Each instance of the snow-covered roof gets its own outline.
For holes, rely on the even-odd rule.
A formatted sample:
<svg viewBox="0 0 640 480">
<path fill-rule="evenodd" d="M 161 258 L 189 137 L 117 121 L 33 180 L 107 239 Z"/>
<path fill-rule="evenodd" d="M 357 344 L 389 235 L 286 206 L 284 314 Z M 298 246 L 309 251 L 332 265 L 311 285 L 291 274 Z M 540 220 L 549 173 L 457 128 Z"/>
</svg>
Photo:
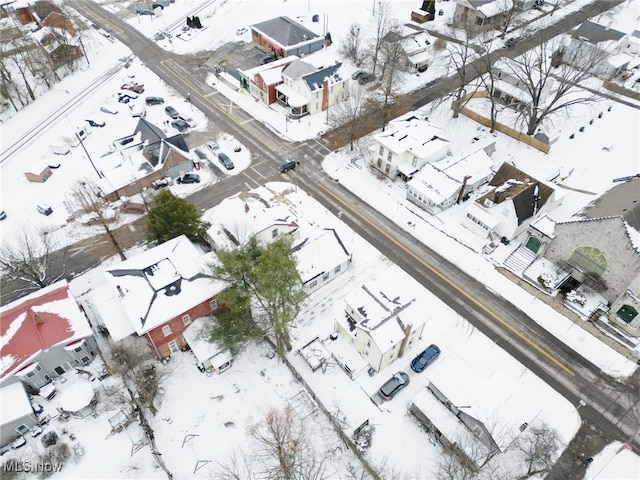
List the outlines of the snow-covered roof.
<svg viewBox="0 0 640 480">
<path fill-rule="evenodd" d="M 487 18 L 491 18 L 497 15 L 510 10 L 513 6 L 513 2 L 510 0 L 495 0 L 484 4 L 476 7 L 478 11 L 482 12 Z"/>
<path fill-rule="evenodd" d="M 266 21 L 251 25 L 251 29 L 255 30 L 268 37 L 284 47 L 290 47 L 307 43 L 321 41 L 322 37 L 290 18 L 285 16 L 281 16 Z"/>
<path fill-rule="evenodd" d="M 243 73 L 247 76 L 251 78 L 258 74 L 262 74 L 263 78 L 265 73 L 271 70 L 276 70 L 281 73 L 283 68 L 294 61 L 299 59 L 299 57 L 295 55 L 291 55 L 286 57 L 285 57 L 263 65 L 259 65 L 250 69 L 246 70 L 239 69 L 239 71 Z"/>
<path fill-rule="evenodd" d="M 282 76 L 283 66 L 266 70 L 259 72 L 259 74 L 263 81 L 267 85 L 273 85 L 282 82 Z"/>
<path fill-rule="evenodd" d="M 462 184 L 436 168 L 433 164 L 427 163 L 407 184 L 408 187 L 420 193 L 436 205 L 440 205 L 454 195 L 459 192 Z"/>
<path fill-rule="evenodd" d="M 481 148 L 474 151 L 465 150 L 434 163 L 433 166 L 437 169 L 443 172 L 460 183 L 464 182 L 465 177 L 467 177 L 467 181 L 472 184 L 484 178 L 491 176 L 493 172 L 492 168 L 493 163 L 489 156 Z"/>
<path fill-rule="evenodd" d="M 555 226 L 557 222 L 549 217 L 545 214 L 531 223 L 531 227 L 534 228 L 545 235 L 550 238 L 555 238 L 554 232 Z"/>
<path fill-rule="evenodd" d="M 377 135 L 375 139 L 377 142 L 398 155 L 405 152 L 410 152 L 419 158 L 425 158 L 440 151 L 444 153 L 450 144 L 450 141 L 442 137 L 442 129 L 433 125 L 426 120 L 412 116 L 407 118 L 391 122 L 387 131 Z"/>
<path fill-rule="evenodd" d="M 207 234 L 220 248 L 231 249 L 239 246 L 229 237 L 230 233 L 238 243 L 243 243 L 251 237 L 276 226 L 280 226 L 290 231 L 295 231 L 298 227 L 298 221 L 297 216 L 291 208 L 283 203 L 269 201 L 273 194 L 262 187 L 248 192 L 242 192 L 225 199 L 214 208 L 209 210 L 206 219 L 213 225 L 207 230 Z"/>
<path fill-rule="evenodd" d="M 361 285 L 352 291 L 346 296 L 345 301 L 348 306 L 358 313 L 361 319 L 356 326 L 369 334 L 381 350 L 385 351 L 400 342 L 405 336 L 405 329 L 409 324 L 415 329 L 424 324 L 428 318 L 428 314 L 424 306 L 418 299 L 409 297 L 402 285 L 374 281 Z"/>
<path fill-rule="evenodd" d="M 299 59 L 293 62 L 292 62 L 286 66 L 283 70 L 283 75 L 293 80 L 304 76 L 305 75 L 310 74 L 316 72 L 317 68 L 307 62 Z"/>
<path fill-rule="evenodd" d="M 465 211 L 470 215 L 479 220 L 491 229 L 495 228 L 500 222 L 500 220 L 498 217 L 494 217 L 491 213 L 480 207 L 474 203 L 472 203 L 467 207 Z"/>
<path fill-rule="evenodd" d="M 69 289 L 67 282 L 63 280 L 39 290 L 6 305 L 0 309 L 0 374 L 3 379 L 28 364 L 40 352 L 58 345 L 65 345 L 79 339 L 90 337 L 92 332 L 90 327 Z"/>
<path fill-rule="evenodd" d="M 204 363 L 213 357 L 224 358 L 226 362 L 232 359 L 230 353 L 222 349 L 216 344 L 211 342 L 205 337 L 207 326 L 205 322 L 210 321 L 209 319 L 199 318 L 193 321 L 183 332 L 183 337 L 200 363 Z"/>
<path fill-rule="evenodd" d="M 452 354 L 440 359 L 429 371 L 429 381 L 455 406 L 474 418 L 482 422 L 492 435 L 493 439 L 502 451 L 521 433 L 521 427 L 532 422 L 541 411 L 533 393 L 529 391 L 524 381 L 509 376 L 499 370 L 482 368 L 469 354 L 468 360 L 457 354 Z"/>
<path fill-rule="evenodd" d="M 302 76 L 303 80 L 311 92 L 321 89 L 325 80 L 327 81 L 330 86 L 344 81 L 344 78 L 340 75 L 339 71 L 342 66 L 342 63 L 337 63 L 330 66 L 313 72 Z"/>
<path fill-rule="evenodd" d="M 30 401 L 22 383 L 23 382 L 14 382 L 14 383 L 4 386 L 0 389 L 1 407 L 1 419 L 2 424 L 8 424 L 23 417 L 33 414 L 33 412 Z"/>
<path fill-rule="evenodd" d="M 197 249 L 186 236 L 182 235 L 144 252 L 121 263 L 105 272 L 108 282 L 117 295 L 116 299 L 124 310 L 126 317 L 105 322 L 108 328 L 112 325 L 118 329 L 126 331 L 127 327 L 119 327 L 114 323 L 129 322 L 137 334 L 141 335 L 180 315 L 191 308 L 212 298 L 223 289 L 224 285 L 211 279 L 209 266 L 210 256 Z M 113 297 L 106 300 L 113 301 Z"/>
<path fill-rule="evenodd" d="M 612 67 L 616 68 L 620 68 L 628 64 L 633 58 L 632 56 L 627 53 L 618 53 L 620 54 L 613 55 L 607 58 L 607 63 L 609 63 Z"/>
<path fill-rule="evenodd" d="M 611 41 L 617 42 L 627 34 L 614 29 L 588 20 L 584 22 L 573 32 L 572 37 L 578 39 L 584 40 L 594 44 Z"/>
<path fill-rule="evenodd" d="M 276 89 L 277 90 L 287 97 L 287 102 L 290 106 L 295 108 L 304 106 L 309 103 L 309 100 L 304 96 L 297 92 L 291 87 L 283 83 L 277 86 Z"/>
<path fill-rule="evenodd" d="M 344 245 L 337 232 L 333 229 L 318 229 L 310 235 L 298 242 L 293 247 L 294 255 L 297 262 L 297 269 L 303 283 L 304 284 L 322 275 L 327 272 L 332 272 L 337 265 L 340 265 L 349 260 L 350 254 Z"/>
</svg>

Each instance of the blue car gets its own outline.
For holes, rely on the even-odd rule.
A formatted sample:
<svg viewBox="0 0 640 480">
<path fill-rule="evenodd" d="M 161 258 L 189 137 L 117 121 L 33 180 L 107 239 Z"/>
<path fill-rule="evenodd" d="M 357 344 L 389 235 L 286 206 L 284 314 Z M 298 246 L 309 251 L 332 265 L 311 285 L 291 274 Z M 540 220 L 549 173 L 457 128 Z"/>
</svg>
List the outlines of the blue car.
<svg viewBox="0 0 640 480">
<path fill-rule="evenodd" d="M 418 373 L 422 372 L 424 369 L 437 359 L 441 352 L 441 351 L 437 345 L 433 344 L 426 349 L 418 355 L 413 359 L 410 365 L 412 370 Z"/>
</svg>

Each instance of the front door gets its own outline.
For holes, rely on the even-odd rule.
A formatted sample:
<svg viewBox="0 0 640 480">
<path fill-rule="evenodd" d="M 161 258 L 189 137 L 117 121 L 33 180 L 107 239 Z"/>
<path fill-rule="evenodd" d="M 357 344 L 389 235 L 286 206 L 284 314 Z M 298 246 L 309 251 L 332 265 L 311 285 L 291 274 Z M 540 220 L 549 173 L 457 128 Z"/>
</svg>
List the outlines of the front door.
<svg viewBox="0 0 640 480">
<path fill-rule="evenodd" d="M 55 373 L 59 375 L 63 375 L 65 372 L 64 368 L 61 366 L 59 366 L 54 368 Z"/>
<path fill-rule="evenodd" d="M 168 347 L 169 345 L 170 353 L 172 354 L 177 353 L 179 349 L 178 348 L 177 342 L 175 340 L 170 342 L 169 341 Z"/>
<path fill-rule="evenodd" d="M 541 245 L 541 241 L 537 238 L 532 236 L 528 240 L 526 246 L 527 249 L 534 253 L 537 253 Z"/>
</svg>

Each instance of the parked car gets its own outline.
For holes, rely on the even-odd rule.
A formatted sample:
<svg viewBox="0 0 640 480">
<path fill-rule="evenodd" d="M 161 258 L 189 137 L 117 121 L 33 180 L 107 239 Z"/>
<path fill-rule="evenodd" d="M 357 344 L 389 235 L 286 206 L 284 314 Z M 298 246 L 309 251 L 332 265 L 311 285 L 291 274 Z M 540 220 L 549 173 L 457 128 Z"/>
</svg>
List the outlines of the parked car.
<svg viewBox="0 0 640 480">
<path fill-rule="evenodd" d="M 353 80 L 357 80 L 363 75 L 367 73 L 366 71 L 362 70 L 356 70 L 352 75 L 351 77 Z"/>
<path fill-rule="evenodd" d="M 135 92 L 136 94 L 140 94 L 144 92 L 144 85 L 142 85 L 135 83 L 130 83 L 126 84 L 122 84 L 121 89 L 125 90 L 129 90 Z"/>
<path fill-rule="evenodd" d="M 404 372 L 401 371 L 396 373 L 386 382 L 380 387 L 379 392 L 382 397 L 386 400 L 392 399 L 398 392 L 409 384 L 410 380 L 408 375 Z"/>
<path fill-rule="evenodd" d="M 197 124 L 194 119 L 185 115 L 179 115 L 178 118 L 179 119 L 183 121 L 187 124 L 189 128 L 194 128 L 198 125 Z"/>
<path fill-rule="evenodd" d="M 26 441 L 24 437 L 25 436 L 21 436 L 19 437 L 11 443 L 11 447 L 12 449 L 16 449 L 20 448 L 25 445 L 26 445 Z"/>
<path fill-rule="evenodd" d="M 266 55 L 261 58 L 261 64 L 263 65 L 276 61 L 277 59 L 275 56 L 271 55 Z"/>
<path fill-rule="evenodd" d="M 441 352 L 440 348 L 434 344 L 432 344 L 414 358 L 411 362 L 410 366 L 412 370 L 418 373 L 422 372 L 425 368 L 435 361 L 439 356 Z"/>
<path fill-rule="evenodd" d="M 105 126 L 107 124 L 103 121 L 97 121 L 90 119 L 86 119 L 88 120 L 84 120 L 92 127 L 101 128 Z"/>
<path fill-rule="evenodd" d="M 234 164 L 232 160 L 224 153 L 219 153 L 218 156 L 219 161 L 220 161 L 227 170 L 231 170 L 234 168 Z"/>
<path fill-rule="evenodd" d="M 510 49 L 515 47 L 515 46 L 518 42 L 518 38 L 514 38 L 512 37 L 513 38 L 508 38 L 504 43 L 505 48 Z"/>
<path fill-rule="evenodd" d="M 200 178 L 198 174 L 192 173 L 187 173 L 182 176 L 183 177 L 178 177 L 177 182 L 179 184 L 185 184 L 200 183 Z"/>
<path fill-rule="evenodd" d="M 53 211 L 52 209 L 49 205 L 43 204 L 38 204 L 36 207 L 38 212 L 46 216 L 51 215 Z"/>
<path fill-rule="evenodd" d="M 155 96 L 150 96 L 145 98 L 145 101 L 146 105 L 159 105 L 164 103 L 164 98 Z"/>
<path fill-rule="evenodd" d="M 283 173 L 296 168 L 296 167 L 299 163 L 300 162 L 293 159 L 288 159 L 283 161 L 278 164 L 278 172 Z"/>
<path fill-rule="evenodd" d="M 108 114 L 115 115 L 118 113 L 118 109 L 108 106 L 103 106 L 101 107 L 100 108 L 100 112 L 101 111 Z"/>
<path fill-rule="evenodd" d="M 43 430 L 39 425 L 35 425 L 30 431 L 30 433 L 32 437 L 36 437 L 42 434 Z"/>
<path fill-rule="evenodd" d="M 166 114 L 172 118 L 173 119 L 177 119 L 179 115 L 179 113 L 176 109 L 171 106 L 166 106 L 165 109 Z"/>
<path fill-rule="evenodd" d="M 246 27 L 243 27 L 236 29 L 236 35 L 240 36 L 246 33 L 247 33 L 248 29 Z"/>
<path fill-rule="evenodd" d="M 137 97 L 138 96 L 125 93 L 119 93 L 118 96 L 118 102 L 126 104 L 133 100 L 137 99 Z"/>
<path fill-rule="evenodd" d="M 48 157 L 45 163 L 48 167 L 52 169 L 56 169 L 60 167 L 61 165 L 60 161 L 54 158 Z"/>
<path fill-rule="evenodd" d="M 189 130 L 189 126 L 188 123 L 183 120 L 179 118 L 172 121 L 171 124 L 174 128 L 176 128 L 179 132 L 183 133 Z"/>
<path fill-rule="evenodd" d="M 214 142 L 209 142 L 206 144 L 208 149 L 215 155 L 217 155 L 220 150 L 220 148 L 218 144 Z"/>
<path fill-rule="evenodd" d="M 6 216 L 6 211 L 2 210 L 0 210 L 0 220 L 2 220 L 6 219 L 7 215 Z"/>
<path fill-rule="evenodd" d="M 365 72 L 365 73 L 358 78 L 358 83 L 361 85 L 363 85 L 370 82 L 374 80 L 374 75 Z"/>
</svg>

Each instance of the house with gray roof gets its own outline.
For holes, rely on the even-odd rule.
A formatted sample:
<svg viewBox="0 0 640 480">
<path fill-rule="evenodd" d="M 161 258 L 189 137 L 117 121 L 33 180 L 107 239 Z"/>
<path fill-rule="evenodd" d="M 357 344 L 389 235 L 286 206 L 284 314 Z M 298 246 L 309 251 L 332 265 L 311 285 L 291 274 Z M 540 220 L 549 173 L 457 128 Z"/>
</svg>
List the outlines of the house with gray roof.
<svg viewBox="0 0 640 480">
<path fill-rule="evenodd" d="M 268 52 L 279 58 L 286 57 L 290 55 L 304 56 L 313 53 L 322 49 L 324 45 L 324 38 L 301 24 L 286 16 L 278 17 L 262 22 L 250 26 L 251 31 L 252 41 Z"/>
<path fill-rule="evenodd" d="M 628 52 L 624 50 L 630 47 L 629 35 L 615 29 L 590 21 L 584 21 L 572 34 L 568 45 L 563 56 L 563 61 L 578 68 L 587 68 L 595 75 L 604 79 L 609 79 L 624 71 L 629 63 L 633 58 L 632 52 Z"/>
<path fill-rule="evenodd" d="M 348 96 L 347 82 L 340 72 L 343 63 L 337 63 L 328 67 L 318 68 L 302 60 L 296 60 L 285 67 L 282 71 L 283 82 L 276 87 L 276 97 L 278 102 L 288 108 L 290 117 L 299 118 L 307 114 L 312 114 L 325 111 L 334 105 L 345 100 Z"/>
<path fill-rule="evenodd" d="M 463 28 L 469 30 L 481 31 L 493 28 L 498 27 L 502 21 L 506 12 L 513 8 L 513 4 L 512 0 L 459 0 L 456 5 L 453 18 L 453 26 L 456 28 Z M 526 2 L 521 4 L 526 5 Z"/>
</svg>

